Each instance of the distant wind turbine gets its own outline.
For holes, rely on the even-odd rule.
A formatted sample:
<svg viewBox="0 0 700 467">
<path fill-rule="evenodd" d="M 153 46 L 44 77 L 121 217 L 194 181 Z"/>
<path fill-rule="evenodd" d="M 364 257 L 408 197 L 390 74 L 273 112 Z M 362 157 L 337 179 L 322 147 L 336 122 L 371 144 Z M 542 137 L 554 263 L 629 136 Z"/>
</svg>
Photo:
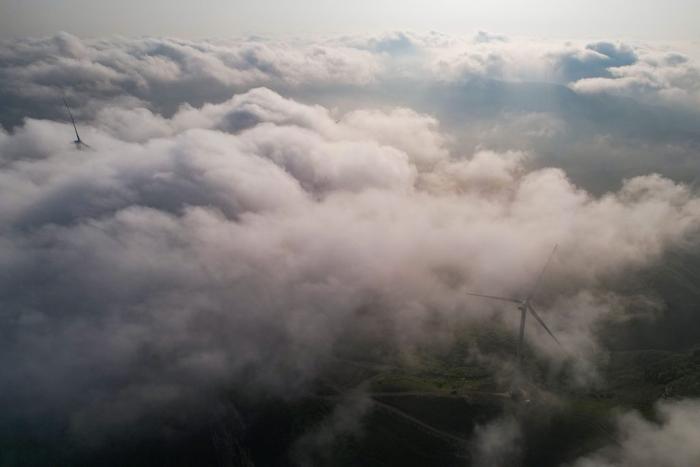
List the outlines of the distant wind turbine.
<svg viewBox="0 0 700 467">
<path fill-rule="evenodd" d="M 518 299 L 514 298 L 480 294 L 476 293 L 466 293 L 469 295 L 496 300 L 505 301 L 517 304 L 518 308 L 521 312 L 521 316 L 519 330 L 519 336 L 517 346 L 517 353 L 518 369 L 522 369 L 523 359 L 523 349 L 525 324 L 528 311 L 553 339 L 557 344 L 562 345 L 559 341 L 535 310 L 531 302 L 534 295 L 537 291 L 543 276 L 553 257 L 557 249 L 557 245 L 555 245 L 547 261 L 541 271 L 529 294 L 523 299 Z"/>
<path fill-rule="evenodd" d="M 76 149 L 80 150 L 84 148 L 92 148 L 82 141 L 79 135 L 75 121 L 70 107 L 64 95 L 63 101 L 66 108 L 75 131 L 76 140 L 72 142 L 76 145 Z"/>
</svg>

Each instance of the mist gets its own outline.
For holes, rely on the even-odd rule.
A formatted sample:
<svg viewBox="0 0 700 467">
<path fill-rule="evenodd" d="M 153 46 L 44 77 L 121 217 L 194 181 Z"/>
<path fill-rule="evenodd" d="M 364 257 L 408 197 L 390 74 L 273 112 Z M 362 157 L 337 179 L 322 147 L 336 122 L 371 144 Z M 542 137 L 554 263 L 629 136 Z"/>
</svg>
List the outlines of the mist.
<svg viewBox="0 0 700 467">
<path fill-rule="evenodd" d="M 342 350 L 364 339 L 408 358 L 422 347 L 446 345 L 453 327 L 479 328 L 490 322 L 515 330 L 517 310 L 466 294 L 475 292 L 517 297 L 527 295 L 555 244 L 558 250 L 536 295 L 538 309 L 563 344 L 560 348 L 534 323 L 526 328 L 533 354 L 555 370 L 566 368 L 566 386 L 584 390 L 597 387 L 605 378 L 598 367 L 608 353 L 599 326 L 643 313 L 653 318 L 667 306 L 658 296 L 622 286 L 660 265 L 674 252 L 697 252 L 700 229 L 700 198 L 693 184 L 698 173 L 700 75 L 694 58 L 663 45 L 610 42 L 521 41 L 487 32 L 466 38 L 437 34 L 398 33 L 289 41 L 250 39 L 212 41 L 112 38 L 84 40 L 63 32 L 53 37 L 5 41 L 0 49 L 0 101 L 3 105 L 0 156 L 0 295 L 3 431 L 18 425 L 35 432 L 50 424 L 80 443 L 97 446 L 112 433 L 159 431 L 159 416 L 185 406 L 203 420 L 220 410 L 206 402 L 232 387 L 242 400 L 297 399 L 309 394 Z M 690 424 L 673 405 L 662 405 L 660 429 L 634 415 L 622 416 L 623 445 L 577 460 L 576 466 L 639 465 L 634 446 L 653 436 L 654 459 L 662 459 L 677 426 Z M 323 464 L 322 446 L 332 446 L 333 433 L 357 435 L 372 403 L 361 392 L 339 405 L 320 429 L 307 433 L 295 444 L 295 460 L 302 465 Z M 477 430 L 473 450 L 477 465 L 502 465 L 502 440 L 520 440 L 518 423 L 506 418 Z M 76 150 L 62 98 L 74 108 L 80 135 L 90 148 Z"/>
</svg>

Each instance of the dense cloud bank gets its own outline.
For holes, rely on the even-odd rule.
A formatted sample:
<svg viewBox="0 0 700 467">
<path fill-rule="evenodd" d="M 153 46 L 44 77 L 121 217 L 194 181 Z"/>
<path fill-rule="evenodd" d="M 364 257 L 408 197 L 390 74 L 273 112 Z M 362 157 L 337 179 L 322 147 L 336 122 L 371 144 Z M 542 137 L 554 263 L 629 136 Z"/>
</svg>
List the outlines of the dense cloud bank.
<svg viewBox="0 0 700 467">
<path fill-rule="evenodd" d="M 90 98 L 118 99 L 127 96 L 160 105 L 171 100 L 186 100 L 264 85 L 270 87 L 360 86 L 405 77 L 417 78 L 434 82 L 484 78 L 517 81 L 560 83 L 583 93 L 608 93 L 643 97 L 654 101 L 696 106 L 700 103 L 700 76 L 698 68 L 690 57 L 668 46 L 632 45 L 607 41 L 580 43 L 525 39 L 514 39 L 481 33 L 470 39 L 434 33 L 416 34 L 399 32 L 375 37 L 353 36 L 285 41 L 251 37 L 246 39 L 198 41 L 152 38 L 133 39 L 121 38 L 83 40 L 66 33 L 43 39 L 21 39 L 3 42 L 0 57 L 4 95 L 18 99 L 57 100 L 65 90 L 83 103 Z"/>
<path fill-rule="evenodd" d="M 145 413 L 225 383 L 288 396 L 310 382 L 351 329 L 381 331 L 383 342 L 402 350 L 435 338 L 435 322 L 476 321 L 488 315 L 512 325 L 516 317 L 500 306 L 464 294 L 467 290 L 518 296 L 528 290 L 554 243 L 560 248 L 538 299 L 549 323 L 565 344 L 566 352 L 555 350 L 545 338 L 533 342 L 538 352 L 560 361 L 575 353 L 581 383 L 594 376 L 589 360 L 599 350 L 591 328 L 598 319 L 625 306 L 605 286 L 607 280 L 652 264 L 670 247 L 693 244 L 700 227 L 700 200 L 685 186 L 655 174 L 625 180 L 619 191 L 596 197 L 573 185 L 560 169 L 526 170 L 527 153 L 483 151 L 452 157 L 437 119 L 405 108 L 335 113 L 323 107 L 303 105 L 267 89 L 255 89 L 218 104 L 182 108 L 168 119 L 141 108 L 104 107 L 81 131 L 92 148 L 78 151 L 69 143 L 72 129 L 67 123 L 32 119 L 10 133 L 0 133 L 0 292 L 2 327 L 0 389 L 12 415 L 23 417 L 59 407 L 70 412 L 73 430 L 92 432 L 96 423 L 127 427 Z"/>
<path fill-rule="evenodd" d="M 620 179 L 656 172 L 691 184 L 700 172 L 700 76 L 692 44 L 652 44 L 603 41 L 577 42 L 510 38 L 486 33 L 467 38 L 436 33 L 418 34 L 399 32 L 375 36 L 352 36 L 281 41 L 254 37 L 231 40 L 190 41 L 171 38 L 138 38 L 80 39 L 65 32 L 49 38 L 5 41 L 0 44 L 0 122 L 7 130 L 20 125 L 25 117 L 66 121 L 62 100 L 64 93 L 80 121 L 91 121 L 106 111 L 118 119 L 120 109 L 132 112 L 144 109 L 170 119 L 184 102 L 199 108 L 206 103 L 223 103 L 233 95 L 263 86 L 305 103 L 318 104 L 343 112 L 373 108 L 407 107 L 438 117 L 448 138 L 445 149 L 458 154 L 485 148 L 501 152 L 526 150 L 532 154 L 531 167 L 560 167 L 579 185 L 598 194 L 619 188 Z M 141 130 L 145 135 L 162 128 L 157 119 Z"/>
<path fill-rule="evenodd" d="M 560 246 L 535 300 L 544 317 L 565 345 L 561 350 L 536 326 L 528 325 L 528 341 L 538 357 L 572 368 L 570 384 L 587 385 L 598 378 L 594 362 L 601 349 L 594 329 L 601 319 L 622 317 L 633 300 L 635 311 L 655 310 L 657 302 L 615 294 L 608 285 L 656 264 L 669 249 L 697 248 L 700 225 L 700 200 L 690 184 L 700 170 L 699 76 L 693 59 L 665 47 L 604 42 L 583 44 L 525 41 L 480 32 L 475 38 L 397 33 L 374 37 L 350 37 L 282 42 L 257 38 L 196 42 L 173 39 L 79 39 L 68 34 L 2 43 L 0 50 L 0 218 L 0 402 L 5 416 L 0 428 L 12 430 L 30 420 L 57 420 L 58 430 L 89 438 L 106 430 L 135 427 L 162 410 L 202 402 L 211 391 L 233 387 L 242 393 L 294 397 L 303 392 L 338 351 L 357 338 L 409 353 L 416 345 L 447 339 L 452 324 L 502 323 L 515 329 L 513 309 L 466 295 L 468 291 L 517 296 L 526 294 L 555 243 Z M 656 432 L 664 443 L 685 420 L 679 409 L 663 405 L 661 429 L 630 415 L 621 421 L 627 444 L 580 461 L 581 466 L 615 465 L 631 457 L 635 446 Z M 497 436 L 503 430 L 515 443 L 521 435 L 512 420 L 500 419 L 478 431 L 474 457 L 485 464 L 506 454 Z M 340 405 L 325 427 L 332 432 L 355 433 L 359 426 L 347 413 L 364 413 L 369 402 L 359 394 Z M 91 149 L 76 150 L 62 104 L 63 94 L 74 105 L 82 137 Z M 313 432 L 299 440 L 297 457 L 305 459 L 330 442 L 326 434 Z"/>
</svg>

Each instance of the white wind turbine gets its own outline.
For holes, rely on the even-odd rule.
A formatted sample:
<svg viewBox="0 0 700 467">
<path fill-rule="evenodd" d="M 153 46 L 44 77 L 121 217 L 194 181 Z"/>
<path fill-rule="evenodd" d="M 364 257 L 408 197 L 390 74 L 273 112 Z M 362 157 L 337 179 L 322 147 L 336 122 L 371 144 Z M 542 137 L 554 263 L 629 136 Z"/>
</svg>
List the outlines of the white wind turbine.
<svg viewBox="0 0 700 467">
<path fill-rule="evenodd" d="M 63 101 L 75 131 L 76 138 L 73 142 L 78 150 L 85 148 L 91 149 L 91 147 L 82 141 L 79 135 L 75 121 L 69 105 L 65 97 L 63 97 Z"/>
<path fill-rule="evenodd" d="M 554 340 L 557 344 L 562 345 L 559 341 L 535 310 L 532 304 L 532 299 L 538 288 L 546 270 L 556 251 L 557 246 L 555 245 L 547 261 L 541 271 L 529 294 L 523 299 L 518 299 L 510 297 L 504 297 L 467 292 L 468 295 L 497 300 L 504 301 L 516 304 L 521 313 L 519 329 L 519 336 L 517 346 L 517 355 L 518 370 L 522 370 L 523 358 L 523 349 L 525 325 L 528 312 L 533 316 L 533 317 L 545 330 Z"/>
</svg>

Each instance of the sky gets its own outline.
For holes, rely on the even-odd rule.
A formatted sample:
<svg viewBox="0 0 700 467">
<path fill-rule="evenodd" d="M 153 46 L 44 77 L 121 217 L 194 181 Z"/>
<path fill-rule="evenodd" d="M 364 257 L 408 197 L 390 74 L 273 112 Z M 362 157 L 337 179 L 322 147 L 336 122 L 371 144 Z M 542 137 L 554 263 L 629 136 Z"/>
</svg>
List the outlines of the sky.
<svg viewBox="0 0 700 467">
<path fill-rule="evenodd" d="M 51 34 L 58 31 L 65 31 L 81 36 L 130 35 L 172 36 L 193 38 L 224 37 L 246 34 L 358 33 L 403 29 L 422 31 L 433 29 L 451 33 L 467 33 L 482 29 L 510 35 L 577 38 L 618 37 L 637 39 L 699 40 L 700 34 L 696 19 L 700 16 L 700 3 L 693 0 L 642 0 L 632 3 L 622 0 L 601 1 L 583 0 L 539 0 L 521 1 L 511 0 L 473 1 L 441 0 L 430 1 L 406 0 L 359 0 L 352 2 L 325 0 L 260 0 L 256 1 L 214 0 L 203 2 L 192 0 L 124 0 L 119 2 L 108 0 L 0 0 L 0 36 L 7 37 Z"/>
</svg>

